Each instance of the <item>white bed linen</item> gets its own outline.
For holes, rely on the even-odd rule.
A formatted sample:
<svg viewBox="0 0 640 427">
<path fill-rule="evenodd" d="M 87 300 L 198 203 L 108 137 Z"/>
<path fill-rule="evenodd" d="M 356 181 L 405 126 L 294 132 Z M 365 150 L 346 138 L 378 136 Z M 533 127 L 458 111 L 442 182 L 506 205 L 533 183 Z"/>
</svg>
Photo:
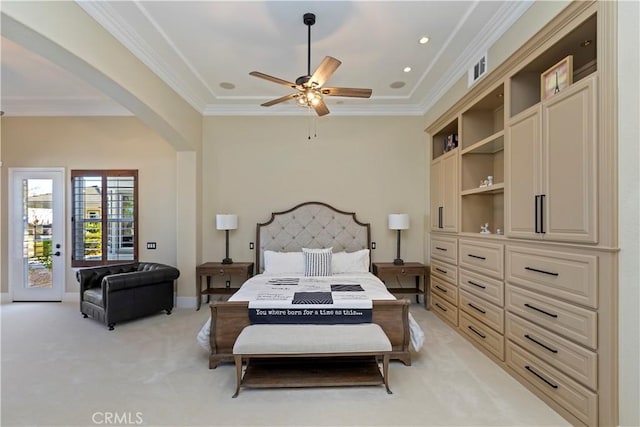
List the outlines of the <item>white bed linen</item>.
<svg viewBox="0 0 640 427">
<path fill-rule="evenodd" d="M 254 301 L 259 294 L 264 291 L 267 281 L 271 279 L 284 277 L 289 278 L 297 277 L 301 280 L 310 279 L 332 283 L 356 283 L 361 285 L 367 294 L 373 300 L 392 300 L 396 299 L 387 289 L 384 283 L 377 277 L 371 273 L 351 273 L 337 274 L 327 277 L 320 277 L 306 278 L 302 275 L 290 274 L 285 275 L 281 274 L 267 274 L 265 273 L 254 276 L 246 281 L 237 292 L 230 297 L 228 301 Z M 410 341 L 415 351 L 420 351 L 424 342 L 424 332 L 409 312 Z M 210 344 L 209 339 L 211 319 L 210 316 L 197 335 L 197 341 L 205 350 L 210 351 Z M 276 285 L 281 288 L 284 285 Z"/>
</svg>

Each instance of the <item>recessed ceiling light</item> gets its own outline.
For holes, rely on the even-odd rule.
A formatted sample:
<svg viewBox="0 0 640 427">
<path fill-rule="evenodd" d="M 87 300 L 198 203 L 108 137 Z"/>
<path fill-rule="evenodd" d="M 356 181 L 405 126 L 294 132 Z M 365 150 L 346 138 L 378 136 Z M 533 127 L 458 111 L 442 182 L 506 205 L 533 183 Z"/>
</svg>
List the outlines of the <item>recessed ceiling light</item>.
<svg viewBox="0 0 640 427">
<path fill-rule="evenodd" d="M 233 83 L 227 82 L 222 82 L 218 85 L 222 88 L 225 89 L 235 89 L 235 85 Z"/>
<path fill-rule="evenodd" d="M 407 73 L 411 71 L 412 70 L 411 67 L 406 67 L 402 70 L 406 73 Z"/>
<path fill-rule="evenodd" d="M 406 83 L 401 81 L 397 81 L 390 84 L 390 87 L 394 89 L 398 89 L 404 87 Z"/>
<path fill-rule="evenodd" d="M 423 36 L 424 37 L 420 38 L 419 43 L 421 44 L 425 44 L 429 42 L 429 37 Z"/>
</svg>

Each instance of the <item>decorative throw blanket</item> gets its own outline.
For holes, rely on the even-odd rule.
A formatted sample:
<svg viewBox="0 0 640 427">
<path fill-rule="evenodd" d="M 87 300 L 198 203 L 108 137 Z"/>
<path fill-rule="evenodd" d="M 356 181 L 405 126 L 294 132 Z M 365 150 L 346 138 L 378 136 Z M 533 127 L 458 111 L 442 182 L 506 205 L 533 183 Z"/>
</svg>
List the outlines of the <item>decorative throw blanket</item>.
<svg viewBox="0 0 640 427">
<path fill-rule="evenodd" d="M 249 317 L 252 323 L 263 323 L 321 324 L 370 323 L 372 318 L 372 298 L 359 283 L 343 280 L 339 281 L 329 278 L 272 278 L 266 281 L 256 293 L 255 297 L 249 301 Z"/>
<path fill-rule="evenodd" d="M 389 293 L 383 282 L 371 273 L 356 273 L 354 274 L 345 274 L 335 275 L 326 279 L 327 283 L 341 285 L 357 285 L 362 287 L 372 300 L 391 300 L 396 298 Z M 252 301 L 256 299 L 257 294 L 265 290 L 265 284 L 271 280 L 274 287 L 284 286 L 296 287 L 305 277 L 301 276 L 284 278 L 271 275 L 260 274 L 253 277 L 243 284 L 240 290 L 239 290 L 229 298 L 229 301 Z M 421 328 L 409 312 L 409 323 L 411 342 L 415 350 L 418 351 L 422 348 L 424 341 L 424 333 Z M 197 340 L 200 346 L 207 351 L 211 351 L 210 344 L 210 340 L 211 316 L 204 323 L 197 335 Z M 293 309 L 300 309 L 302 306 L 297 306 Z"/>
</svg>

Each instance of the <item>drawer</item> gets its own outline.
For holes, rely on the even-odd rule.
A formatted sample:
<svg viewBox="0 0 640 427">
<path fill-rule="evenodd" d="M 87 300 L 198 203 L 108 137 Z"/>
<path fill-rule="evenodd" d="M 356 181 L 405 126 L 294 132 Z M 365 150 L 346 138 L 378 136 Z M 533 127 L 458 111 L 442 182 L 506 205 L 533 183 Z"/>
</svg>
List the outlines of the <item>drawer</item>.
<svg viewBox="0 0 640 427">
<path fill-rule="evenodd" d="M 396 265 L 389 263 L 384 263 L 380 264 L 376 263 L 373 264 L 374 270 L 374 274 L 386 275 L 407 276 L 413 277 L 418 276 L 425 276 L 426 271 L 427 271 L 424 265 L 419 263 L 408 262 L 402 265 Z"/>
<path fill-rule="evenodd" d="M 594 308 L 598 308 L 597 293 L 598 268 L 597 256 L 563 253 L 551 251 L 507 246 L 506 253 L 506 277 L 509 282 L 560 298 L 572 302 Z"/>
<path fill-rule="evenodd" d="M 449 282 L 453 284 L 457 284 L 457 278 L 458 276 L 457 267 L 454 265 L 439 261 L 435 259 L 431 259 L 431 266 L 430 270 L 432 275 Z"/>
<path fill-rule="evenodd" d="M 489 301 L 501 307 L 504 307 L 504 283 L 501 281 L 463 269 L 459 269 L 459 280 L 458 284 L 460 288 Z"/>
<path fill-rule="evenodd" d="M 594 426 L 598 424 L 597 412 L 598 408 L 598 395 L 584 387 L 566 375 L 512 343 L 507 341 L 506 352 L 506 362 L 508 366 L 542 392 L 551 398 L 587 425 Z"/>
<path fill-rule="evenodd" d="M 466 240 L 459 240 L 459 266 L 467 268 L 502 280 L 504 276 L 504 245 L 486 242 Z"/>
<path fill-rule="evenodd" d="M 544 327 L 564 337 L 593 349 L 597 349 L 597 313 L 557 300 L 522 289 L 507 284 L 505 293 L 506 303 L 506 309 L 534 323 Z"/>
<path fill-rule="evenodd" d="M 454 305 L 458 306 L 458 290 L 457 286 L 453 285 L 438 278 L 432 276 L 430 285 L 431 293 L 434 294 L 434 293 Z"/>
<path fill-rule="evenodd" d="M 431 257 L 456 265 L 458 262 L 457 239 L 448 237 L 438 236 L 432 234 L 430 243 Z"/>
<path fill-rule="evenodd" d="M 459 295 L 459 309 L 464 311 L 500 333 L 504 333 L 504 310 L 465 291 L 461 291 Z"/>
<path fill-rule="evenodd" d="M 462 332 L 472 340 L 480 345 L 501 360 L 504 361 L 504 337 L 500 334 L 485 325 L 467 314 L 463 311 L 460 311 L 459 327 Z"/>
<path fill-rule="evenodd" d="M 512 314 L 506 313 L 506 338 L 514 342 L 567 375 L 593 390 L 597 390 L 597 354 Z"/>
<path fill-rule="evenodd" d="M 459 325 L 458 324 L 458 310 L 456 306 L 451 304 L 442 298 L 437 295 L 432 293 L 430 302 L 433 313 L 434 312 L 443 318 L 447 321 L 455 326 Z"/>
</svg>

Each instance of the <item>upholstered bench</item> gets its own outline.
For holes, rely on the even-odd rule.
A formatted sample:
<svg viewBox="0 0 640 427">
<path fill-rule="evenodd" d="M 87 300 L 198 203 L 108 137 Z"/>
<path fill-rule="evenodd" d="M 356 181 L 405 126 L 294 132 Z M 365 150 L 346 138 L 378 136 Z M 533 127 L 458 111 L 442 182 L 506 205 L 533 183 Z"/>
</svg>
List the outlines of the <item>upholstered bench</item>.
<svg viewBox="0 0 640 427">
<path fill-rule="evenodd" d="M 379 325 L 371 323 L 350 325 L 312 325 L 258 324 L 245 327 L 237 338 L 233 348 L 237 384 L 234 398 L 238 396 L 241 385 L 248 387 L 293 387 L 371 385 L 384 384 L 387 391 L 391 395 L 388 382 L 388 365 L 392 346 L 387 336 Z M 381 376 L 377 361 L 382 358 L 383 372 Z M 244 375 L 242 375 L 243 361 L 247 364 Z"/>
</svg>

